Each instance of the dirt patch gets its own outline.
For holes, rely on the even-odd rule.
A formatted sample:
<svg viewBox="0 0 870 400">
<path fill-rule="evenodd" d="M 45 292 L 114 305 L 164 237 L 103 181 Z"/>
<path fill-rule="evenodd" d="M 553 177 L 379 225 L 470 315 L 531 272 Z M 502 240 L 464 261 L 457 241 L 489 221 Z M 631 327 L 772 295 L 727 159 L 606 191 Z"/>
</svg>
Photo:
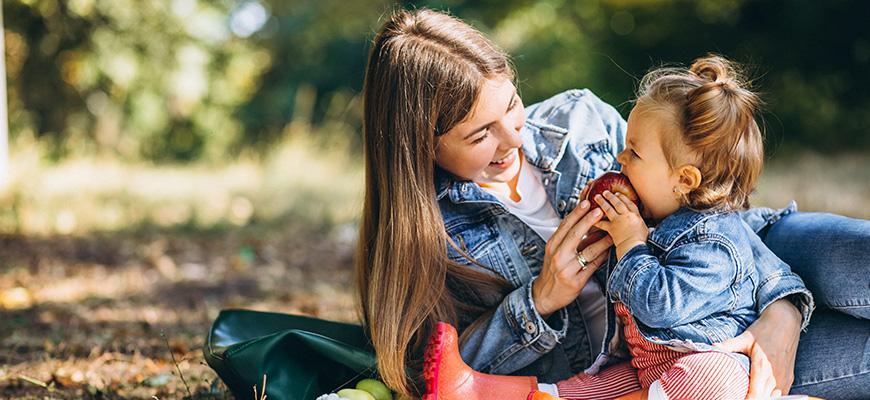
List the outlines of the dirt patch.
<svg viewBox="0 0 870 400">
<path fill-rule="evenodd" d="M 313 228 L 289 225 L 278 229 L 247 229 L 207 233 L 169 232 L 92 234 L 87 236 L 0 236 L 0 397 L 33 399 L 54 398 L 113 399 L 232 398 L 202 358 L 202 345 L 211 322 L 223 308 L 243 308 L 299 314 L 351 322 L 356 319 L 350 287 L 352 278 L 353 226 Z"/>
</svg>

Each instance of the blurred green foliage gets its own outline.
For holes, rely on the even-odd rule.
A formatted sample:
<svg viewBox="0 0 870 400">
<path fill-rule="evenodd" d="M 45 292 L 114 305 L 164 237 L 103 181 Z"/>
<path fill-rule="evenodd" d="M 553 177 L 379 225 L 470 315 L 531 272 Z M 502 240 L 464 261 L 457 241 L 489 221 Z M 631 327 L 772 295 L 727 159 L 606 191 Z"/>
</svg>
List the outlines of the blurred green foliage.
<svg viewBox="0 0 870 400">
<path fill-rule="evenodd" d="M 13 0 L 3 2 L 11 137 L 38 137 L 57 159 L 69 154 L 108 154 L 129 160 L 184 161 L 200 159 L 216 161 L 247 154 L 256 155 L 296 131 L 358 140 L 361 117 L 359 97 L 368 45 L 384 14 L 397 4 L 383 0 Z M 747 64 L 768 104 L 765 119 L 772 151 L 807 149 L 829 152 L 870 150 L 870 136 L 863 130 L 870 125 L 870 3 L 861 1 L 687 0 L 491 0 L 473 1 L 404 1 L 398 6 L 446 9 L 482 30 L 514 56 L 524 100 L 528 104 L 571 87 L 589 87 L 627 116 L 636 80 L 651 67 L 667 62 L 686 63 L 711 51 Z"/>
</svg>

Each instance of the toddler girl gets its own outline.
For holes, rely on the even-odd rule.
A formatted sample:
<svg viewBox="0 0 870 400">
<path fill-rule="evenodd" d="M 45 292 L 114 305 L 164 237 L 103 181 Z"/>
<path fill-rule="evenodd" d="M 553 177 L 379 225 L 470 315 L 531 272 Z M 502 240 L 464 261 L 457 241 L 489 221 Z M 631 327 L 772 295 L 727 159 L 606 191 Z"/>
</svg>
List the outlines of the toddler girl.
<svg viewBox="0 0 870 400">
<path fill-rule="evenodd" d="M 630 179 L 643 205 L 643 217 L 637 206 L 624 195 L 607 192 L 594 198 L 608 218 L 596 224 L 613 238 L 618 261 L 609 276 L 607 292 L 623 325 L 623 332 L 640 382 L 651 399 L 743 399 L 748 389 L 748 358 L 742 355 L 715 351 L 711 345 L 741 334 L 759 315 L 755 294 L 758 283 L 754 257 L 769 252 L 736 212 L 746 207 L 763 164 L 763 148 L 760 130 L 754 118 L 760 101 L 745 85 L 727 60 L 714 55 L 696 60 L 688 70 L 667 68 L 652 72 L 643 78 L 636 105 L 629 116 L 625 149 L 617 156 L 624 174 Z M 582 397 L 582 385 L 559 385 L 560 397 Z M 650 231 L 643 218 L 656 226 Z"/>
</svg>

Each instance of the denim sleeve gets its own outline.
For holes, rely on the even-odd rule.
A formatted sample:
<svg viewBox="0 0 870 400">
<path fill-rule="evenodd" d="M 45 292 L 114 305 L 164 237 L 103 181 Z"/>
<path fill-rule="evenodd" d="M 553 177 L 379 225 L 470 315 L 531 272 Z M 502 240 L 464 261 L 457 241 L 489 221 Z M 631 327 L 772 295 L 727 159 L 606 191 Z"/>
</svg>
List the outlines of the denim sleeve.
<svg viewBox="0 0 870 400">
<path fill-rule="evenodd" d="M 805 329 L 809 323 L 812 312 L 815 306 L 813 297 L 801 278 L 791 270 L 790 266 L 774 254 L 758 237 L 753 246 L 753 255 L 760 280 L 756 293 L 756 303 L 759 314 L 775 301 L 786 298 L 790 300 L 801 312 L 802 318 L 801 330 Z M 797 211 L 797 204 L 793 201 L 784 208 L 777 210 L 769 208 L 754 208 L 740 213 L 741 217 L 748 227 L 753 231 L 760 234 L 784 217 Z"/>
<path fill-rule="evenodd" d="M 713 313 L 728 310 L 735 299 L 728 289 L 737 272 L 737 258 L 726 240 L 709 240 L 680 245 L 668 252 L 663 265 L 646 244 L 637 245 L 627 252 L 614 268 L 608 283 L 608 293 L 615 299 L 621 301 L 640 322 L 652 328 L 667 328 L 699 320 Z"/>
<path fill-rule="evenodd" d="M 812 294 L 806 287 L 803 281 L 798 275 L 791 271 L 790 267 L 762 244 L 753 248 L 753 255 L 756 260 L 756 268 L 758 272 L 760 281 L 756 291 L 756 307 L 759 314 L 763 312 L 769 305 L 778 300 L 787 298 L 798 308 L 802 316 L 801 330 L 805 329 L 809 322 L 811 314 L 815 306 Z"/>
<path fill-rule="evenodd" d="M 532 296 L 531 288 L 533 280 L 509 293 L 483 323 L 477 325 L 462 345 L 460 350 L 464 361 L 477 371 L 496 374 L 509 374 L 530 364 L 553 349 L 564 338 L 568 324 L 568 315 L 564 307 L 545 320 L 537 311 Z"/>
</svg>

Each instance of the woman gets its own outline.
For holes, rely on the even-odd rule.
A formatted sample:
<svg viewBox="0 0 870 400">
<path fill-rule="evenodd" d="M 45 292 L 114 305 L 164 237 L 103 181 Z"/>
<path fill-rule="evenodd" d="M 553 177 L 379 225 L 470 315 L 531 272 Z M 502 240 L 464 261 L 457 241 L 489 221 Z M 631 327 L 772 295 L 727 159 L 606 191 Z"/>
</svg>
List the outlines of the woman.
<svg viewBox="0 0 870 400">
<path fill-rule="evenodd" d="M 619 359 L 619 349 L 606 339 L 614 329 L 613 318 L 602 291 L 611 242 L 606 238 L 577 250 L 582 238 L 599 218 L 580 197 L 583 186 L 604 171 L 619 168 L 614 158 L 624 145 L 625 120 L 612 108 L 587 91 L 568 91 L 524 110 L 513 83 L 514 76 L 507 56 L 468 24 L 436 11 L 397 11 L 382 27 L 372 45 L 364 89 L 366 190 L 357 261 L 357 280 L 363 321 L 377 353 L 381 379 L 400 393 L 420 393 L 419 383 L 407 371 L 420 371 L 424 341 L 440 320 L 460 328 L 462 358 L 475 369 L 486 373 L 536 376 L 539 381 L 570 385 L 571 377 L 586 371 L 591 373 Z M 801 328 L 807 325 L 814 302 L 800 278 L 779 261 L 763 265 L 757 301 L 762 315 L 744 334 L 720 345 L 726 350 L 744 352 L 751 357 L 750 398 L 792 390 L 830 397 L 856 397 L 870 390 L 869 322 L 831 310 L 840 307 L 867 319 L 869 299 L 866 274 L 858 264 L 867 259 L 866 244 L 870 237 L 870 223 L 836 216 L 798 213 L 788 210 L 752 209 L 743 216 L 776 254 L 804 277 L 826 310 L 819 310 L 798 345 Z M 620 393 L 638 389 L 634 381 Z M 839 241 L 848 240 L 865 246 L 849 246 Z"/>
</svg>

